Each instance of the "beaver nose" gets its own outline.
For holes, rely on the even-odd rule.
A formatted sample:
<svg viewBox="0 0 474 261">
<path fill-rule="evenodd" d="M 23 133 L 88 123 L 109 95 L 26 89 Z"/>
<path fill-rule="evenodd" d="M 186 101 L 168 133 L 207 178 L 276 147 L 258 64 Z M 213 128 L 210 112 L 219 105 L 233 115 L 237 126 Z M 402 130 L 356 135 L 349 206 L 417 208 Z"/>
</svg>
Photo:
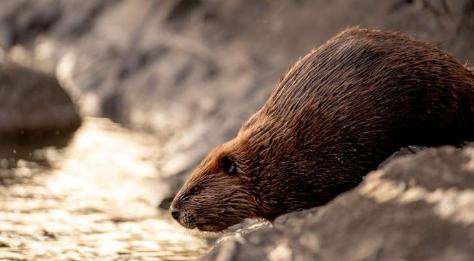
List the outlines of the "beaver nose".
<svg viewBox="0 0 474 261">
<path fill-rule="evenodd" d="M 170 210 L 171 215 L 175 220 L 179 221 L 180 212 L 179 211 L 177 208 L 171 207 Z"/>
</svg>

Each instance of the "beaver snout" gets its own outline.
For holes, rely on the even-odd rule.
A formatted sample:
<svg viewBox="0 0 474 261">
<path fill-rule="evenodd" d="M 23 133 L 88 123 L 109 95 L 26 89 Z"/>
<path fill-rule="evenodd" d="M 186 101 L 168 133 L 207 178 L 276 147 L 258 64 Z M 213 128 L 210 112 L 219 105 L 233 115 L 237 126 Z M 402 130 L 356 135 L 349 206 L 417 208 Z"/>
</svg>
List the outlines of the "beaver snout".
<svg viewBox="0 0 474 261">
<path fill-rule="evenodd" d="M 171 204 L 173 205 L 170 208 L 170 213 L 171 215 L 178 223 L 187 228 L 192 229 L 196 227 L 195 219 L 193 213 L 188 209 L 175 206 L 175 204 Z"/>
<path fill-rule="evenodd" d="M 179 218 L 180 214 L 179 210 L 173 207 L 170 207 L 170 213 L 173 218 L 177 221 L 179 221 Z"/>
</svg>

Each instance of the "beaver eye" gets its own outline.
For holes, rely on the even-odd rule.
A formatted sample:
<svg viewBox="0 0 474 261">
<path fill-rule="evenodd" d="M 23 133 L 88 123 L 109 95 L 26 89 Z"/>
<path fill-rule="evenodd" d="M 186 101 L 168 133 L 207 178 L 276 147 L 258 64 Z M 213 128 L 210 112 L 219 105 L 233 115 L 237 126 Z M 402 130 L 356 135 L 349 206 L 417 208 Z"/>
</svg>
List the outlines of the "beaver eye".
<svg viewBox="0 0 474 261">
<path fill-rule="evenodd" d="M 222 170 L 223 170 L 229 174 L 231 175 L 235 175 L 237 171 L 237 170 L 236 166 L 234 162 L 228 155 L 221 157 L 219 161 L 219 164 Z"/>
<path fill-rule="evenodd" d="M 197 194 L 199 192 L 200 188 L 197 186 L 193 186 L 191 189 L 190 194 L 193 195 Z"/>
</svg>

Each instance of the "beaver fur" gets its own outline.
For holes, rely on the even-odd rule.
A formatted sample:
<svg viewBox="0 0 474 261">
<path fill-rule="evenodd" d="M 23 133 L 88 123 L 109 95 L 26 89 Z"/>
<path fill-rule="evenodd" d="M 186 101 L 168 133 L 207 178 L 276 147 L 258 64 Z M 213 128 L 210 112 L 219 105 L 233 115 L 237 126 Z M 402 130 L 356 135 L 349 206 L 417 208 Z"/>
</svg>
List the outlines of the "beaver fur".
<svg viewBox="0 0 474 261">
<path fill-rule="evenodd" d="M 358 185 L 362 178 L 398 149 L 409 145 L 436 146 L 449 144 L 456 145 L 474 138 L 474 75 L 462 64 L 450 55 L 432 45 L 412 39 L 400 33 L 353 28 L 337 35 L 296 62 L 282 78 L 263 107 L 244 124 L 235 138 L 212 150 L 192 174 L 173 201 L 171 209 L 173 217 L 186 227 L 209 231 L 220 231 L 247 218 L 260 217 L 271 220 L 281 214 L 324 204 L 339 194 Z"/>
</svg>

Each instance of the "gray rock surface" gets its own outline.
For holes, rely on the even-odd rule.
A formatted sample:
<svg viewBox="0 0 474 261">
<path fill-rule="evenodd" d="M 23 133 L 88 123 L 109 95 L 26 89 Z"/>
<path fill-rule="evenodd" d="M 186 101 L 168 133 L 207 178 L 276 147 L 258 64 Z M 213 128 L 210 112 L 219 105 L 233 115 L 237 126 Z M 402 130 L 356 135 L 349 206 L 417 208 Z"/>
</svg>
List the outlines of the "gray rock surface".
<svg viewBox="0 0 474 261">
<path fill-rule="evenodd" d="M 0 63 L 0 143 L 3 149 L 6 144 L 18 144 L 41 143 L 47 144 L 46 139 L 53 138 L 59 138 L 67 136 L 78 128 L 81 122 L 80 117 L 71 99 L 66 92 L 60 85 L 54 75 L 50 75 L 8 62 Z"/>
<path fill-rule="evenodd" d="M 88 114 L 107 116 L 129 127 L 149 131 L 166 144 L 167 153 L 157 164 L 164 176 L 169 176 L 170 196 L 210 148 L 233 136 L 243 121 L 261 106 L 280 76 L 293 61 L 344 28 L 356 25 L 404 31 L 420 39 L 436 42 L 464 61 L 474 61 L 474 3 L 470 0 L 449 1 L 445 0 L 389 0 L 385 1 L 373 0 L 277 0 L 273 1 L 229 0 L 225 1 L 209 0 L 106 0 L 4 0 L 0 13 L 0 20 L 5 28 L 0 28 L 0 38 L 6 48 L 18 45 L 29 47 L 36 56 L 56 60 L 58 77 L 80 98 L 81 110 Z"/>
<path fill-rule="evenodd" d="M 276 219 L 273 226 L 268 226 L 244 235 L 238 233 L 223 240 L 203 259 L 205 260 L 386 260 L 471 260 L 474 256 L 474 161 L 474 147 L 468 147 L 461 150 L 450 147 L 443 147 L 436 149 L 430 149 L 394 160 L 381 169 L 371 173 L 360 186 L 354 190 L 341 195 L 326 206 L 284 215 Z"/>
</svg>

